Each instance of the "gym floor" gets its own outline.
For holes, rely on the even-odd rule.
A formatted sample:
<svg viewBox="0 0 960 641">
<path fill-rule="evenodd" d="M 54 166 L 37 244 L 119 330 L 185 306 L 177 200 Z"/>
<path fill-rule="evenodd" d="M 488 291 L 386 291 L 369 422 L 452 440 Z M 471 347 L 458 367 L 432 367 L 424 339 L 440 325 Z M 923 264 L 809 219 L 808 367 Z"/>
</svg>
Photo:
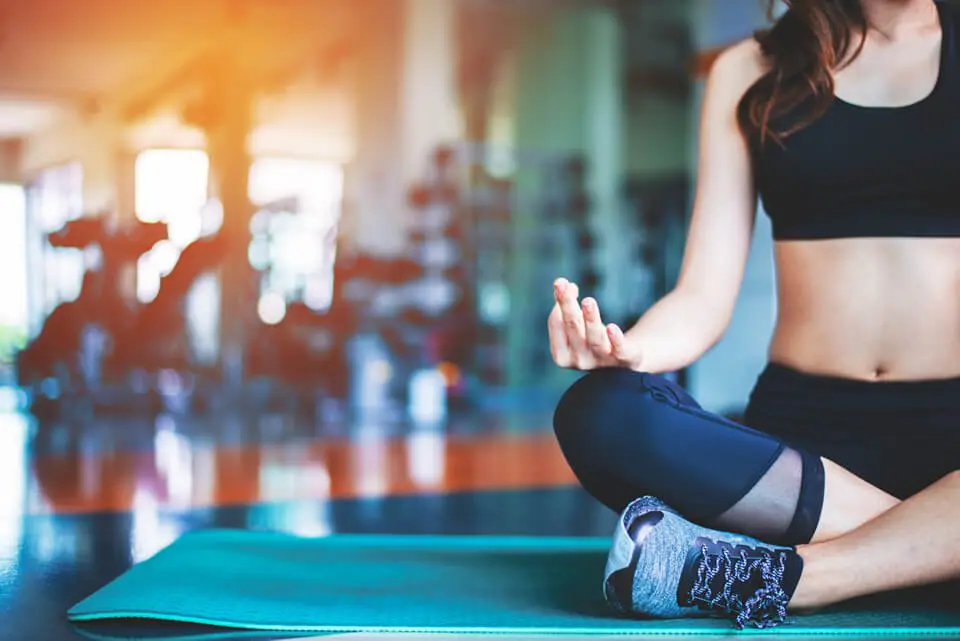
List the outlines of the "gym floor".
<svg viewBox="0 0 960 641">
<path fill-rule="evenodd" d="M 66 609 L 187 531 L 200 528 L 247 528 L 321 537 L 332 533 L 591 535 L 607 536 L 612 530 L 615 516 L 579 490 L 553 439 L 549 416 L 517 414 L 458 418 L 441 427 L 398 425 L 374 420 L 316 428 L 313 421 L 273 415 L 188 420 L 165 415 L 155 419 L 103 418 L 46 424 L 18 413 L 0 414 L 0 617 L 4 622 L 1 639 L 41 641 L 85 638 L 65 621 Z M 197 630 L 113 629 L 109 637 L 133 639 L 185 637 Z"/>
</svg>

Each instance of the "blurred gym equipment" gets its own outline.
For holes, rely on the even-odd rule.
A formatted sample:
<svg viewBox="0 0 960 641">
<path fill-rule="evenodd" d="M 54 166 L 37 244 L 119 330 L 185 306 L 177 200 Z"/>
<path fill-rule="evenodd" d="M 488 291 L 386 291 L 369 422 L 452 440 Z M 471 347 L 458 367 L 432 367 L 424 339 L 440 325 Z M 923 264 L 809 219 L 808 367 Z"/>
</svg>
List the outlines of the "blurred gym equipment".
<svg viewBox="0 0 960 641">
<path fill-rule="evenodd" d="M 165 225 L 136 223 L 119 227 L 106 215 L 71 220 L 61 229 L 48 235 L 47 241 L 52 247 L 99 251 L 99 267 L 85 272 L 80 293 L 76 300 L 59 304 L 45 320 L 39 332 L 17 357 L 17 377 L 37 411 L 57 411 L 58 403 L 69 400 L 95 406 L 100 405 L 158 409 L 155 397 L 146 388 L 133 395 L 127 393 L 127 374 L 133 364 L 137 364 L 144 344 L 164 340 L 162 335 L 145 342 L 137 330 L 141 310 L 125 301 L 118 287 L 123 269 L 167 235 Z"/>
</svg>

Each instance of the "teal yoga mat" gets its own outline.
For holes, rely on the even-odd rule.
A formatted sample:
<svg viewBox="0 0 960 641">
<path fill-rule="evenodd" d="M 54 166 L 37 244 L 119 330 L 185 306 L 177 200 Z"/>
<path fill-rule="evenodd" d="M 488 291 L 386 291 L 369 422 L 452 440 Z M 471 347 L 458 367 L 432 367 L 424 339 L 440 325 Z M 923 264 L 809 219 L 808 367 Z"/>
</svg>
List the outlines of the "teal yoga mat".
<svg viewBox="0 0 960 641">
<path fill-rule="evenodd" d="M 591 634 L 702 635 L 728 634 L 734 629 L 729 622 L 714 620 L 640 621 L 616 617 L 602 602 L 600 587 L 608 540 L 604 539 L 517 537 L 343 536 L 307 539 L 278 534 L 218 530 L 189 534 L 70 609 L 68 617 L 76 623 L 135 618 L 194 623 L 235 629 L 328 633 L 336 632 L 486 634 Z M 875 605 L 799 617 L 774 631 L 777 635 L 960 635 L 960 613 L 915 607 L 891 611 Z"/>
</svg>

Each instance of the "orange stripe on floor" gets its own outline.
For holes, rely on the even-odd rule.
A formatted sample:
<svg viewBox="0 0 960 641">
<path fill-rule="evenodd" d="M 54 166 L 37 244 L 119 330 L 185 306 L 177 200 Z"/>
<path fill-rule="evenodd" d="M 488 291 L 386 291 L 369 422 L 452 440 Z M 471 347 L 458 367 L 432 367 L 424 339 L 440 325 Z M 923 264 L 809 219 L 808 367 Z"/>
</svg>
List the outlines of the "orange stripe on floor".
<svg viewBox="0 0 960 641">
<path fill-rule="evenodd" d="M 280 446 L 254 446 L 231 448 L 200 447 L 173 435 L 148 452 L 120 452 L 39 457 L 32 462 L 27 489 L 26 511 L 31 514 L 68 514 L 127 511 L 144 499 L 160 509 L 189 509 L 282 501 L 338 499 L 425 493 L 538 488 L 570 485 L 576 482 L 551 434 L 447 437 L 443 432 L 421 432 L 401 438 L 362 437 L 351 440 L 305 442 Z"/>
</svg>

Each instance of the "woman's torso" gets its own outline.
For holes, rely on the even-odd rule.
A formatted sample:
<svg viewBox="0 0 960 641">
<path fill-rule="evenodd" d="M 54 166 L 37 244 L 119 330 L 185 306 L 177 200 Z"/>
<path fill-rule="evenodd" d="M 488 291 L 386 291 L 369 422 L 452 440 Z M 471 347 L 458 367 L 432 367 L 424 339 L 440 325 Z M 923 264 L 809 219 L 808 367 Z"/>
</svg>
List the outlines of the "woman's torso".
<svg viewBox="0 0 960 641">
<path fill-rule="evenodd" d="M 770 359 L 805 372 L 862 380 L 916 380 L 960 377 L 960 69 L 956 64 L 956 12 L 939 4 L 942 38 L 918 38 L 910 51 L 899 53 L 902 67 L 890 70 L 891 53 L 866 47 L 861 57 L 837 78 L 837 100 L 818 122 L 786 139 L 784 148 L 766 148 L 756 161 L 757 184 L 774 226 L 779 318 L 770 348 Z M 900 102 L 903 106 L 879 107 L 868 104 Z"/>
<path fill-rule="evenodd" d="M 776 244 L 778 319 L 770 349 L 770 359 L 806 372 L 864 380 L 916 380 L 960 377 L 960 238 L 865 238 L 813 242 L 780 242 Z"/>
</svg>

